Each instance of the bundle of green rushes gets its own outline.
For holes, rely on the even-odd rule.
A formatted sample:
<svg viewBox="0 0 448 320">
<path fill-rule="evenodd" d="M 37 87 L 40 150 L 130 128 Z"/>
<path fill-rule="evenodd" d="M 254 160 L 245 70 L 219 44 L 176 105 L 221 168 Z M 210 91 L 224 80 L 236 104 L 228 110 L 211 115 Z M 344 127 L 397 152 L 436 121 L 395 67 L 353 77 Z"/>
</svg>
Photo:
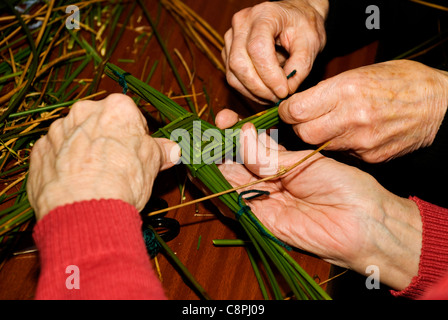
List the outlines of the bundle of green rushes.
<svg viewBox="0 0 448 320">
<path fill-rule="evenodd" d="M 190 136 L 190 142 L 183 139 L 179 143 L 182 150 L 183 162 L 187 167 L 192 176 L 200 180 L 211 193 L 215 194 L 233 188 L 222 174 L 215 163 L 218 158 L 223 156 L 229 152 L 236 152 L 233 144 L 225 143 L 226 149 L 223 153 L 218 153 L 205 159 L 201 157 L 200 162 L 191 158 L 196 152 L 192 149 L 199 147 L 192 145 L 191 140 L 194 134 L 199 135 L 197 141 L 202 141 L 202 133 L 208 129 L 215 129 L 222 133 L 222 143 L 226 139 L 224 132 L 211 124 L 198 118 L 196 114 L 188 112 L 171 99 L 113 64 L 107 63 L 105 70 L 107 75 L 122 85 L 126 83 L 127 87 L 137 95 L 155 107 L 170 123 L 153 134 L 153 137 L 164 137 L 169 139 L 173 130 L 181 128 L 187 130 Z M 244 214 L 240 215 L 238 220 L 250 240 L 250 251 L 255 250 L 265 270 L 274 299 L 284 299 L 284 295 L 276 278 L 276 273 L 280 274 L 287 284 L 295 299 L 331 299 L 328 295 L 300 266 L 288 253 L 284 245 L 273 236 L 261 223 L 251 211 L 247 210 Z M 232 129 L 237 129 L 250 120 L 258 129 L 268 129 L 279 123 L 277 107 L 273 107 L 261 115 L 252 116 L 238 123 Z M 239 194 L 234 191 L 219 197 L 220 201 L 236 215 L 241 209 Z M 268 290 L 253 257 L 253 253 L 249 252 L 250 257 L 264 298 L 269 299 Z M 211 155 L 210 150 L 216 147 L 213 141 L 202 142 L 199 148 L 204 155 Z M 193 121 L 201 121 L 201 132 L 193 131 Z M 238 130 L 233 130 L 235 136 L 231 139 L 238 139 Z M 184 152 L 186 148 L 190 148 L 190 152 Z"/>
</svg>

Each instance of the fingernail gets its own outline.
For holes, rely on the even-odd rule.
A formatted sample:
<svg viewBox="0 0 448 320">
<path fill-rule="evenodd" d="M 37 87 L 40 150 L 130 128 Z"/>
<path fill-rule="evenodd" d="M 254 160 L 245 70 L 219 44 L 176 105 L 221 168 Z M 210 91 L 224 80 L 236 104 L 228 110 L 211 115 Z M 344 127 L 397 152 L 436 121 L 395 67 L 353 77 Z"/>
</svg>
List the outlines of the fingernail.
<svg viewBox="0 0 448 320">
<path fill-rule="evenodd" d="M 246 131 L 248 135 L 249 138 L 252 139 L 256 140 L 257 138 L 257 132 L 255 126 L 251 125 L 249 129 L 246 129 Z"/>
<path fill-rule="evenodd" d="M 167 156 L 168 154 L 168 161 L 173 164 L 177 164 L 179 162 L 181 155 L 181 150 L 180 146 L 176 143 L 170 140 L 170 142 L 165 143 L 164 146 L 166 154 Z"/>
<path fill-rule="evenodd" d="M 274 91 L 275 95 L 279 98 L 282 99 L 286 97 L 288 95 L 289 91 L 287 87 L 283 86 L 279 86 L 274 89 Z"/>
</svg>

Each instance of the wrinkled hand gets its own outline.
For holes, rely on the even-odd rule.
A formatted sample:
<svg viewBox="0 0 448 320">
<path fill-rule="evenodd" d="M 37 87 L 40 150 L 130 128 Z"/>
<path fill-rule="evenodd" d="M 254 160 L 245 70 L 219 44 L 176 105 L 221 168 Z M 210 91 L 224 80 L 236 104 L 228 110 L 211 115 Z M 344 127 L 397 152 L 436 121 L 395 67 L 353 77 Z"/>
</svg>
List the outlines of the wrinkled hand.
<svg viewBox="0 0 448 320">
<path fill-rule="evenodd" d="M 75 103 L 66 118 L 59 119 L 52 124 L 47 135 L 36 141 L 31 154 L 30 169 L 27 184 L 27 191 L 30 203 L 35 211 L 37 219 L 40 219 L 51 210 L 58 206 L 84 200 L 97 199 L 118 199 L 128 202 L 139 210 L 143 209 L 150 196 L 154 179 L 160 170 L 166 169 L 178 161 L 179 147 L 168 139 L 154 139 L 149 136 L 146 121 L 132 100 L 127 96 L 120 94 L 113 94 L 100 101 L 84 101 Z"/>
<path fill-rule="evenodd" d="M 433 141 L 446 112 L 448 104 L 448 74 L 413 61 L 402 60 L 382 63 L 351 70 L 326 80 L 303 92 L 294 95 L 280 104 L 279 115 L 285 122 L 292 124 L 298 136 L 306 142 L 312 144 L 318 144 L 331 140 L 330 149 L 349 150 L 367 162 L 381 162 L 413 151 L 422 147 L 429 146 Z"/>
<path fill-rule="evenodd" d="M 310 72 L 315 58 L 325 45 L 326 39 L 324 24 L 328 8 L 328 0 L 287 0 L 276 2 L 265 2 L 250 8 L 244 9 L 235 14 L 232 20 L 232 26 L 224 35 L 225 47 L 221 53 L 226 66 L 226 74 L 228 83 L 246 96 L 260 103 L 275 102 L 294 92 Z M 288 80 L 286 76 L 294 70 L 298 71 L 296 75 Z M 276 50 L 279 46 L 283 50 Z"/>
<path fill-rule="evenodd" d="M 396 289 L 402 289 L 409 284 L 413 276 L 417 275 L 421 246 L 421 217 L 417 206 L 413 201 L 396 196 L 386 190 L 371 176 L 355 168 L 317 154 L 299 166 L 277 179 L 255 185 L 253 188 L 270 191 L 270 196 L 247 201 L 254 213 L 267 228 L 280 239 L 291 245 L 316 254 L 327 261 L 340 266 L 347 267 L 364 274 L 368 265 L 377 265 L 380 269 L 382 282 Z M 265 176 L 262 172 L 269 166 L 278 168 L 291 166 L 311 151 L 291 152 L 269 140 L 265 143 L 261 143 L 252 124 L 243 125 L 242 145 L 245 165 L 233 163 L 220 165 L 220 169 L 228 181 L 234 186 L 242 185 Z M 273 155 L 278 151 L 278 163 L 272 163 Z M 249 161 L 249 156 L 257 154 L 257 162 Z"/>
</svg>

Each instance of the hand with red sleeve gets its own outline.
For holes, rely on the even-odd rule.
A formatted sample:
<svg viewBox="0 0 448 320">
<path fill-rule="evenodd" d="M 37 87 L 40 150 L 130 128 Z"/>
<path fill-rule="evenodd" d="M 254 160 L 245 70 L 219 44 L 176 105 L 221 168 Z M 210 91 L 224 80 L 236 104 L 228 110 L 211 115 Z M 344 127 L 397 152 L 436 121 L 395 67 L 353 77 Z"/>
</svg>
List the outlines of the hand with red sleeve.
<svg viewBox="0 0 448 320">
<path fill-rule="evenodd" d="M 132 100 L 123 94 L 113 94 L 100 101 L 84 101 L 75 103 L 67 116 L 54 122 L 46 135 L 36 142 L 31 153 L 30 168 L 27 184 L 28 198 L 38 221 L 34 231 L 34 237 L 41 256 L 41 273 L 36 298 L 49 299 L 96 299 L 139 298 L 164 297 L 163 291 L 154 274 L 143 242 L 139 212 L 149 199 L 154 181 L 159 171 L 170 167 L 178 161 L 179 149 L 175 143 L 165 139 L 154 139 L 149 136 L 146 121 Z M 80 288 L 76 290 L 67 289 L 65 281 L 68 276 L 65 272 L 67 265 L 76 265 L 80 273 Z"/>
<path fill-rule="evenodd" d="M 113 94 L 100 101 L 83 101 L 75 103 L 66 118 L 56 120 L 51 126 L 48 134 L 36 142 L 31 155 L 30 174 L 27 187 L 28 196 L 38 220 L 44 217 L 49 211 L 57 206 L 78 201 L 94 199 L 120 199 L 134 206 L 139 210 L 143 208 L 150 197 L 153 182 L 159 171 L 167 168 L 176 162 L 169 161 L 171 156 L 177 161 L 176 149 L 171 153 L 173 146 L 179 150 L 176 144 L 167 139 L 154 139 L 149 136 L 146 121 L 130 97 L 120 94 Z"/>
</svg>

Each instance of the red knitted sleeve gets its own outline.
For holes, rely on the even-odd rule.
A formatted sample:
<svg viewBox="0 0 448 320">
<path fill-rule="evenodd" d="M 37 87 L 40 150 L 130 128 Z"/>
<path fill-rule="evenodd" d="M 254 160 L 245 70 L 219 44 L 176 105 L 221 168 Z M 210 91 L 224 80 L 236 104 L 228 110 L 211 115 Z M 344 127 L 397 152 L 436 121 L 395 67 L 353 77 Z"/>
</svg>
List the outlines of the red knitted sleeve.
<svg viewBox="0 0 448 320">
<path fill-rule="evenodd" d="M 392 291 L 392 295 L 413 299 L 425 298 L 428 299 L 433 299 L 437 298 L 448 299 L 448 279 L 443 279 L 448 270 L 448 210 L 426 202 L 416 197 L 409 197 L 418 205 L 422 218 L 422 245 L 418 275 L 412 279 L 411 283 L 408 287 L 401 291 Z M 439 288 L 436 295 L 435 288 Z"/>
<path fill-rule="evenodd" d="M 41 268 L 36 295 L 36 299 L 166 299 L 165 295 L 161 285 L 153 270 L 142 236 L 140 215 L 134 207 L 120 200 L 91 200 L 58 207 L 45 216 L 36 226 L 33 232 L 33 236 L 40 255 Z"/>
</svg>

